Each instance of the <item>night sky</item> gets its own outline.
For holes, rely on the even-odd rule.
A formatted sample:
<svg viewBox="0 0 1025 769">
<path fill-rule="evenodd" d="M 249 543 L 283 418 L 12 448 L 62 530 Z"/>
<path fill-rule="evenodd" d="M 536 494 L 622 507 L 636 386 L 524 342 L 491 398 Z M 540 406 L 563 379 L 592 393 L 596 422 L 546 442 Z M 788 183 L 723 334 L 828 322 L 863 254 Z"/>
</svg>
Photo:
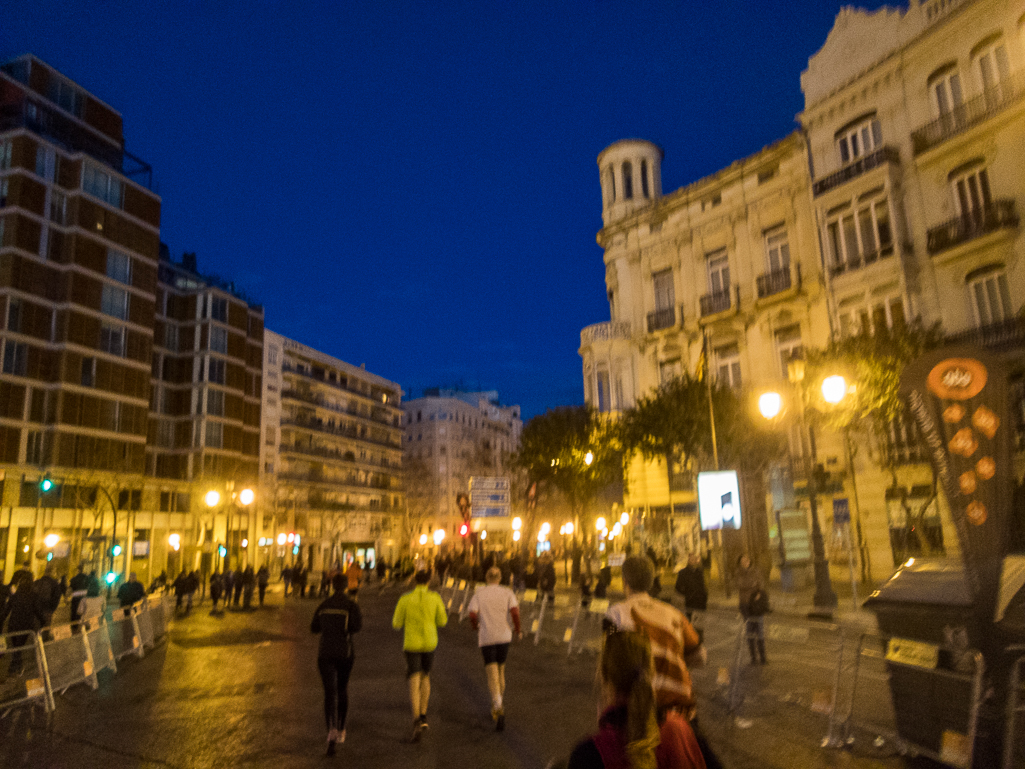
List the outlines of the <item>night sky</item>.
<svg viewBox="0 0 1025 769">
<path fill-rule="evenodd" d="M 265 307 L 267 327 L 401 384 L 408 398 L 431 386 L 497 389 L 504 404 L 521 404 L 525 419 L 553 406 L 583 402 L 578 332 L 608 318 L 601 251 L 594 240 L 602 222 L 597 154 L 622 138 L 646 138 L 664 147 L 663 190 L 670 193 L 790 133 L 802 104 L 799 75 L 825 40 L 841 4 L 830 0 L 495 2 L 379 2 L 7 0 L 0 30 L 0 60 L 32 52 L 123 114 L 127 150 L 151 164 L 162 203 L 162 237 L 175 257 L 197 251 L 200 271 L 223 275 Z"/>
</svg>

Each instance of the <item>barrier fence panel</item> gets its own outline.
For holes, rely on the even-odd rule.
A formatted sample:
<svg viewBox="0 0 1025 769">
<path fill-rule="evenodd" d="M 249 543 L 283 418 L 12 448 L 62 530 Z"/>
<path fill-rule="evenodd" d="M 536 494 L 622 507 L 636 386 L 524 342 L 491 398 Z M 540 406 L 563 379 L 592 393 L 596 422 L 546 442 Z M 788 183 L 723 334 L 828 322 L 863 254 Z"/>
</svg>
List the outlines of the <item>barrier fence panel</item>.
<svg viewBox="0 0 1025 769">
<path fill-rule="evenodd" d="M 581 653 L 587 651 L 596 653 L 600 651 L 602 639 L 602 621 L 609 607 L 608 599 L 595 599 L 586 606 L 579 603 L 574 612 L 567 653 L 571 655 L 574 651 Z"/>
<path fill-rule="evenodd" d="M 559 645 L 571 643 L 574 620 L 578 613 L 579 605 L 579 598 L 573 595 L 557 594 L 552 598 L 548 598 L 545 606 L 543 621 L 539 622 L 538 632 L 545 642 Z"/>
<path fill-rule="evenodd" d="M 90 650 L 91 657 L 96 673 L 104 669 L 110 669 L 113 673 L 118 672 L 106 620 L 103 616 L 88 620 L 82 621 L 81 626 Z"/>
<path fill-rule="evenodd" d="M 111 646 L 115 659 L 119 660 L 130 653 L 142 657 L 142 645 L 138 630 L 136 619 L 132 608 L 120 609 L 110 611 L 107 626 Z"/>
<path fill-rule="evenodd" d="M 767 716 L 777 712 L 781 705 L 795 707 L 821 714 L 832 720 L 835 713 L 838 665 L 843 653 L 844 640 L 841 628 L 837 625 L 807 622 L 792 618 L 780 619 L 767 615 L 759 619 L 743 621 L 734 647 L 733 666 L 729 676 L 729 705 L 735 716 L 748 718 Z M 763 657 L 769 664 L 760 663 Z"/>
<path fill-rule="evenodd" d="M 471 581 L 467 581 L 466 589 L 463 594 L 462 601 L 459 608 L 459 621 L 461 622 L 466 618 L 470 601 L 475 591 L 484 586 L 484 583 L 474 583 Z"/>
<path fill-rule="evenodd" d="M 142 602 L 133 606 L 137 630 L 139 634 L 142 649 L 148 647 L 152 649 L 155 642 L 155 637 L 153 623 L 153 617 L 154 611 L 150 606 L 148 602 Z"/>
<path fill-rule="evenodd" d="M 51 692 L 62 693 L 75 684 L 88 683 L 94 690 L 99 686 L 91 647 L 88 636 L 85 631 L 86 623 L 78 622 L 50 627 L 40 631 Z"/>
<path fill-rule="evenodd" d="M 52 691 L 48 685 L 46 662 L 41 640 L 35 632 L 25 631 L 0 635 L 0 715 L 17 706 L 41 704 L 47 712 L 52 711 L 54 706 Z"/>
<path fill-rule="evenodd" d="M 850 685 L 849 708 L 843 715 L 842 724 L 846 744 L 853 745 L 863 740 L 879 745 L 880 740 L 888 740 L 902 753 L 922 756 L 959 769 L 971 769 L 978 711 L 981 698 L 984 666 L 981 654 L 970 649 L 949 663 L 952 669 L 942 668 L 937 647 L 921 644 L 897 638 L 886 639 L 874 634 L 863 634 L 858 643 Z M 944 665 L 950 650 L 943 650 Z"/>
<path fill-rule="evenodd" d="M 1012 665 L 1008 686 L 1003 765 L 1003 769 L 1010 769 L 1025 766 L 1025 646 L 1013 646 L 1007 651 L 1018 656 Z"/>
<path fill-rule="evenodd" d="M 451 613 L 453 600 L 457 590 L 456 585 L 456 581 L 454 577 L 447 577 L 439 591 L 439 593 L 442 597 L 446 610 Z"/>
</svg>

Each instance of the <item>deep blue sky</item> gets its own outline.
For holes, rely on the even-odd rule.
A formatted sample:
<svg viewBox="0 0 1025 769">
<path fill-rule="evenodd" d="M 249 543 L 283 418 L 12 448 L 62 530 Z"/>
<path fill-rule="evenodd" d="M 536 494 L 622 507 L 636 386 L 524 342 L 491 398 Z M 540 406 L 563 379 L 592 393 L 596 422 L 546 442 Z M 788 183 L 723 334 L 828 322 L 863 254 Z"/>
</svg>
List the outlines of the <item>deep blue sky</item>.
<svg viewBox="0 0 1025 769">
<path fill-rule="evenodd" d="M 525 419 L 552 406 L 583 402 L 578 332 L 608 318 L 601 251 L 594 241 L 602 220 L 596 156 L 603 148 L 622 138 L 648 138 L 664 148 L 663 189 L 668 193 L 788 134 L 802 105 L 799 75 L 824 41 L 841 3 L 831 0 L 789 0 L 509 2 L 379 2 L 82 0 L 7 0 L 0 32 L 0 60 L 32 52 L 121 112 L 128 150 L 151 164 L 162 203 L 162 237 L 177 260 L 183 251 L 197 251 L 200 270 L 225 275 L 265 306 L 267 327 L 401 384 L 410 397 L 433 385 L 498 389 L 503 403 L 522 405 Z"/>
</svg>

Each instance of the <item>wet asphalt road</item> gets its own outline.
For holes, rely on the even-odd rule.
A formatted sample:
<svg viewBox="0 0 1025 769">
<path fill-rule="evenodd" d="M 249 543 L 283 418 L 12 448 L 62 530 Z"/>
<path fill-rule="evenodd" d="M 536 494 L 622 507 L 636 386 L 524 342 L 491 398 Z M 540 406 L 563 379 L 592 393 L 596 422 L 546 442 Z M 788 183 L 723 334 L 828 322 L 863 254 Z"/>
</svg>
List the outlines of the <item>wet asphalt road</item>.
<svg viewBox="0 0 1025 769">
<path fill-rule="evenodd" d="M 420 744 L 409 743 L 411 727 L 400 635 L 389 626 L 399 589 L 366 588 L 360 598 L 365 617 L 364 629 L 357 638 L 357 659 L 350 685 L 348 739 L 334 758 L 327 758 L 320 683 L 315 664 L 317 641 L 308 628 L 317 600 L 284 599 L 278 586 L 262 610 L 211 615 L 207 603 L 173 624 L 167 638 L 142 659 L 123 659 L 117 675 L 102 673 L 98 691 L 80 685 L 57 697 L 57 711 L 49 715 L 27 709 L 13 711 L 0 722 L 0 767 L 97 769 L 167 767 L 176 769 L 236 766 L 273 768 L 347 766 L 414 769 L 470 767 L 541 769 L 553 758 L 564 758 L 578 739 L 593 731 L 596 717 L 593 654 L 566 657 L 564 647 L 520 641 L 511 651 L 507 669 L 506 732 L 494 733 L 482 663 L 473 631 L 454 616 L 442 633 L 433 671 L 428 734 Z M 735 728 L 707 675 L 694 677 L 701 688 L 703 726 L 728 767 L 900 767 L 899 759 L 874 759 L 818 749 L 823 726 L 821 717 L 796 709 L 767 712 L 742 731 Z"/>
</svg>

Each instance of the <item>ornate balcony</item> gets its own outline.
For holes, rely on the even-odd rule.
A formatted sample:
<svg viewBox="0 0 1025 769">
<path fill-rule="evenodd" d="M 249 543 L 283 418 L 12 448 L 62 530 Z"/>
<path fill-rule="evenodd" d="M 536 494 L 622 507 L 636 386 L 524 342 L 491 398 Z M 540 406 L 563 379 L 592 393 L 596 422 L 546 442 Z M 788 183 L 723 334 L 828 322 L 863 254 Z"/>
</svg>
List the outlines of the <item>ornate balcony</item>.
<svg viewBox="0 0 1025 769">
<path fill-rule="evenodd" d="M 789 289 L 794 285 L 791 274 L 791 270 L 788 266 L 788 268 L 763 274 L 756 279 L 757 296 L 760 300 L 783 292 Z M 800 264 L 795 265 L 797 272 L 797 285 L 800 285 Z"/>
<path fill-rule="evenodd" d="M 610 342 L 616 340 L 629 340 L 631 335 L 631 327 L 629 322 L 617 321 L 608 321 L 585 327 L 581 332 L 581 347 L 588 347 L 594 343 L 601 342 Z"/>
<path fill-rule="evenodd" d="M 813 195 L 817 197 L 873 169 L 888 163 L 899 163 L 900 159 L 898 149 L 891 146 L 884 146 L 850 163 L 834 173 L 817 181 L 813 185 Z"/>
<path fill-rule="evenodd" d="M 1016 212 L 1014 199 L 1001 199 L 992 202 L 989 206 L 965 216 L 959 216 L 927 231 L 927 249 L 930 254 L 936 254 L 960 244 L 1001 229 L 1018 227 L 1019 218 Z"/>
<path fill-rule="evenodd" d="M 979 327 L 947 336 L 946 341 L 951 344 L 958 343 L 968 343 L 992 349 L 1019 347 L 1025 345 L 1025 320 L 1018 318 L 1012 318 L 1002 322 Z"/>
<path fill-rule="evenodd" d="M 647 314 L 647 325 L 649 333 L 673 327 L 676 322 L 676 315 L 674 307 L 663 308 Z"/>
<path fill-rule="evenodd" d="M 978 96 L 958 106 L 950 112 L 914 131 L 911 136 L 914 155 L 918 155 L 952 137 L 980 124 L 1020 99 L 1025 95 L 1025 72 L 1019 72 L 992 88 L 988 89 Z"/>
<path fill-rule="evenodd" d="M 727 311 L 731 308 L 732 304 L 731 297 L 731 291 L 728 289 L 720 293 L 706 294 L 700 298 L 700 309 L 701 317 L 704 317 Z"/>
</svg>

